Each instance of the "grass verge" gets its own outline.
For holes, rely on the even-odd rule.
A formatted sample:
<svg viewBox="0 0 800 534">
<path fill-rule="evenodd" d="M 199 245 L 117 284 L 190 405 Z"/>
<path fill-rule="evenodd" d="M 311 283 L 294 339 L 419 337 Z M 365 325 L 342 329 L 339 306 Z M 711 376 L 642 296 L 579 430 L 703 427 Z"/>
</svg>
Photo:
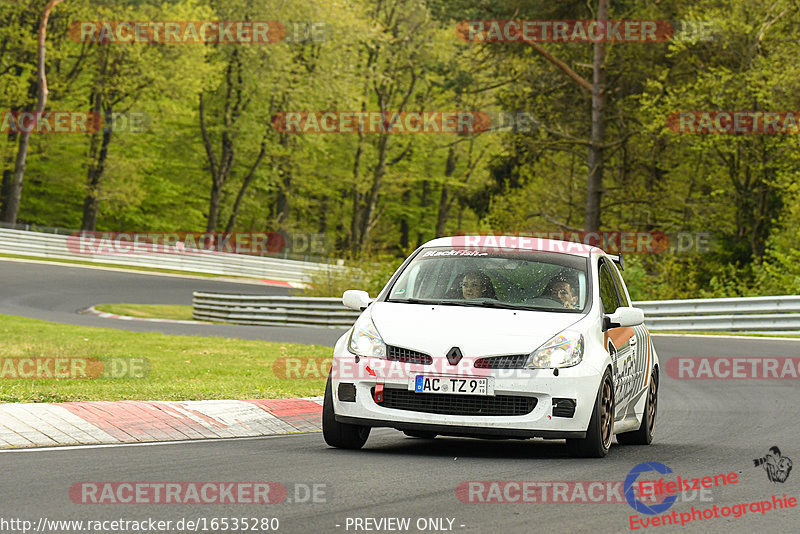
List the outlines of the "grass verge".
<svg viewBox="0 0 800 534">
<path fill-rule="evenodd" d="M 96 400 L 188 400 L 304 397 L 323 395 L 325 379 L 282 379 L 273 374 L 273 363 L 280 358 L 330 358 L 333 349 L 327 347 L 274 342 L 129 332 L 102 328 L 75 326 L 0 314 L 0 402 L 62 402 Z M 40 357 L 145 358 L 149 363 L 150 371 L 145 378 L 49 379 L 10 379 L 2 377 L 16 376 L 6 372 L 7 359 L 15 357 Z"/>
<path fill-rule="evenodd" d="M 149 318 L 179 320 L 192 320 L 192 305 L 154 305 L 132 304 L 101 304 L 93 307 L 98 311 L 117 315 L 141 318 Z"/>
</svg>

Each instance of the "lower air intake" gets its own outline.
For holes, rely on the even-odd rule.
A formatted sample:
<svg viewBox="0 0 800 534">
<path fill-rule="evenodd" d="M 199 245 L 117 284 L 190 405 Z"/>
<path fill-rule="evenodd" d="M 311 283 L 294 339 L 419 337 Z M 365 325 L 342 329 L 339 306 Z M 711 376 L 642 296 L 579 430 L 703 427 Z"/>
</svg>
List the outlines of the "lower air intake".
<svg viewBox="0 0 800 534">
<path fill-rule="evenodd" d="M 519 416 L 531 413 L 536 406 L 537 402 L 537 397 L 511 396 L 502 395 L 492 396 L 462 395 L 426 393 L 416 393 L 411 391 L 398 389 L 384 389 L 384 399 L 380 406 L 387 408 L 409 411 L 448 415 L 491 416 Z"/>
</svg>

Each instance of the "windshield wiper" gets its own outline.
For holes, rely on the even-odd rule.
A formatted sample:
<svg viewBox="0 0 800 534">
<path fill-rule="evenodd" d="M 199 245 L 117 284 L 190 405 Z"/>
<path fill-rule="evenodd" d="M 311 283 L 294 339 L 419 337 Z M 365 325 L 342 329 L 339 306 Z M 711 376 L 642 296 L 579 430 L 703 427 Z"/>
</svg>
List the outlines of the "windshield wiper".
<svg viewBox="0 0 800 534">
<path fill-rule="evenodd" d="M 442 301 L 438 300 L 423 299 L 413 298 L 406 298 L 404 299 L 393 299 L 389 301 L 392 302 L 408 303 L 417 304 L 428 304 L 437 305 L 442 304 Z"/>
<path fill-rule="evenodd" d="M 521 309 L 525 309 L 524 306 L 509 304 L 494 300 L 490 300 L 486 301 L 479 301 L 472 304 L 479 306 L 496 308 L 507 309 L 512 309 L 516 310 Z"/>
<path fill-rule="evenodd" d="M 508 304 L 498 301 L 480 301 L 460 300 L 456 299 L 452 300 L 441 300 L 425 299 L 410 298 L 406 299 L 391 300 L 393 302 L 402 302 L 416 304 L 445 305 L 471 307 L 486 307 L 506 309 L 520 309 L 520 306 Z"/>
<path fill-rule="evenodd" d="M 439 305 L 465 306 L 474 307 L 478 307 L 483 305 L 483 303 L 479 302 L 459 300 L 441 300 L 428 299 L 409 298 L 405 299 L 392 300 L 389 302 L 394 302 L 418 304 Z"/>
<path fill-rule="evenodd" d="M 472 301 L 468 300 L 440 300 L 428 299 L 409 298 L 405 299 L 393 299 L 388 302 L 393 302 L 417 304 L 442 305 L 469 307 L 481 307 L 530 311 L 557 312 L 555 313 L 568 312 L 576 312 L 580 311 L 567 308 L 532 306 L 510 304 L 495 300 Z"/>
</svg>

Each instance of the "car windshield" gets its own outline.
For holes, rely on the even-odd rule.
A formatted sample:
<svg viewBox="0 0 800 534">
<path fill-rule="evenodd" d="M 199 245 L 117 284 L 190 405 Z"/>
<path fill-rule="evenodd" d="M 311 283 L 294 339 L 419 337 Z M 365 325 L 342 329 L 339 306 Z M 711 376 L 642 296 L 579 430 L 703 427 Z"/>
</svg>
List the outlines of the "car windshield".
<svg viewBox="0 0 800 534">
<path fill-rule="evenodd" d="M 588 291 L 587 272 L 588 258 L 560 253 L 498 249 L 490 252 L 446 247 L 425 248 L 407 265 L 389 291 L 386 301 L 399 302 L 525 309 L 580 313 L 586 308 Z"/>
</svg>

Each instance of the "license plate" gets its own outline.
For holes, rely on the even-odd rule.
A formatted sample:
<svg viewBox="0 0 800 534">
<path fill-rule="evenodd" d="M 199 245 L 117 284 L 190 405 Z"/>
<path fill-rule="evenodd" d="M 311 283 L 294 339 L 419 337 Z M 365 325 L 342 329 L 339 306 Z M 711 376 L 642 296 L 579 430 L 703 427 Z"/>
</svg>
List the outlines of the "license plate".
<svg viewBox="0 0 800 534">
<path fill-rule="evenodd" d="M 418 393 L 438 393 L 468 395 L 490 395 L 488 380 L 487 378 L 462 378 L 441 376 L 417 375 L 415 379 L 414 387 L 414 391 Z"/>
</svg>

